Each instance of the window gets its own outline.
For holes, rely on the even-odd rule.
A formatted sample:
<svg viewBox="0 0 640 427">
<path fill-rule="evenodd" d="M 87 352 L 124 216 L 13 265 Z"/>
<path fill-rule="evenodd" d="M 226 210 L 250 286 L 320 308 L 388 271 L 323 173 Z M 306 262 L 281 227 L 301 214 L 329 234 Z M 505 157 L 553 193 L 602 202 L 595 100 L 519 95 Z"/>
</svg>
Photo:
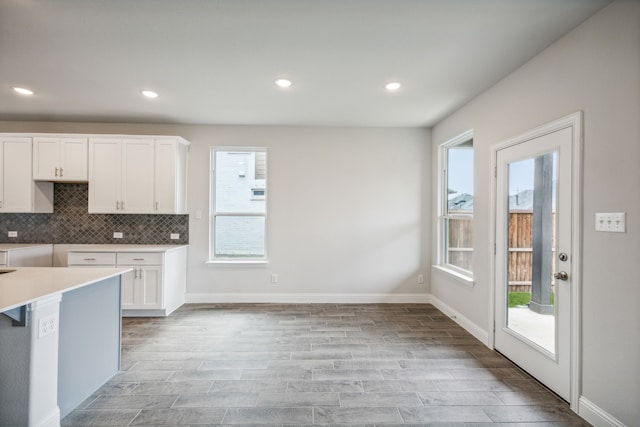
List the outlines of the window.
<svg viewBox="0 0 640 427">
<path fill-rule="evenodd" d="M 211 192 L 210 257 L 213 261 L 266 260 L 266 198 L 267 154 L 264 148 L 212 148 L 211 159 L 212 177 Z"/>
<path fill-rule="evenodd" d="M 473 132 L 469 131 L 439 146 L 439 167 L 440 173 L 439 200 L 438 265 L 446 270 L 468 279 L 472 279 L 474 186 L 473 175 Z"/>
</svg>

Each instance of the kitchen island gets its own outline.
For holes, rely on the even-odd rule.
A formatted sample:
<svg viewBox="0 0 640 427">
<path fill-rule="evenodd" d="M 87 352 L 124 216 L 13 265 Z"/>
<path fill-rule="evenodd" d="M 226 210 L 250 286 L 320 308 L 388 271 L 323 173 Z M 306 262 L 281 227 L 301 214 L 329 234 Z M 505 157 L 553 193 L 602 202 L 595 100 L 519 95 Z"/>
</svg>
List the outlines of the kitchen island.
<svg viewBox="0 0 640 427">
<path fill-rule="evenodd" d="M 0 270 L 0 353 L 0 426 L 27 426 L 58 427 L 61 419 L 119 371 L 121 328 L 120 282 L 122 274 L 131 270 L 126 268 L 25 268 L 7 268 Z"/>
</svg>

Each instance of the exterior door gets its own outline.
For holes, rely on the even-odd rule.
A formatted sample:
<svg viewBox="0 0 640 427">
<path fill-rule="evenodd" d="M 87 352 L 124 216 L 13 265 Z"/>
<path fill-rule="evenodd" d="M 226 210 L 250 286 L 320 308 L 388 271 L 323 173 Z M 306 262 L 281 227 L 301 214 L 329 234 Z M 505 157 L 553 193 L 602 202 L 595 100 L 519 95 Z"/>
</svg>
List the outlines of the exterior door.
<svg viewBox="0 0 640 427">
<path fill-rule="evenodd" d="M 578 255 L 573 221 L 579 213 L 574 193 L 577 189 L 574 164 L 575 135 L 579 128 L 570 122 L 567 126 L 556 124 L 546 129 L 542 128 L 504 144 L 495 149 L 495 276 L 494 329 L 494 347 L 567 401 L 572 402 L 572 378 L 573 374 L 572 341 L 573 302 L 576 298 L 571 288 L 578 285 L 574 275 Z"/>
</svg>

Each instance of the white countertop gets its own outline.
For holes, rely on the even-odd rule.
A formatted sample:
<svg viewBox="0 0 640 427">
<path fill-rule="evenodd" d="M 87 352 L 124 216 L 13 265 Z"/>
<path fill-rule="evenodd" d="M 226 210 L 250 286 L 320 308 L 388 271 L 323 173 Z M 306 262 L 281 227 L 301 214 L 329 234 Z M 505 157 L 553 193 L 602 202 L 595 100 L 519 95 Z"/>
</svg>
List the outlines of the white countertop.
<svg viewBox="0 0 640 427">
<path fill-rule="evenodd" d="M 52 246 L 52 244 L 42 244 L 44 243 L 36 244 L 14 243 L 3 243 L 5 244 L 0 244 L 0 251 L 10 251 L 14 250 L 27 249 L 35 247 L 46 246 Z"/>
<path fill-rule="evenodd" d="M 189 245 L 142 245 L 130 244 L 126 245 L 110 244 L 92 244 L 88 245 L 75 245 L 71 248 L 68 249 L 68 252 L 164 252 L 188 246 Z"/>
<path fill-rule="evenodd" d="M 111 277 L 117 276 L 132 269 L 126 268 L 82 268 L 42 267 L 1 268 L 1 271 L 12 270 L 16 271 L 0 275 L 0 313 L 35 301 L 44 297 L 73 290 Z"/>
</svg>

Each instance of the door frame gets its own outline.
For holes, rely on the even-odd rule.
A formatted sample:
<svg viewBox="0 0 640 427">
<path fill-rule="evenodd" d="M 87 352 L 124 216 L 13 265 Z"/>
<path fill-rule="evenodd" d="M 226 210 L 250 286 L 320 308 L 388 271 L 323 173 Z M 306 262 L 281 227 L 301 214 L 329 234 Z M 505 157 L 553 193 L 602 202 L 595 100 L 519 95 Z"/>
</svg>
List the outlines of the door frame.
<svg viewBox="0 0 640 427">
<path fill-rule="evenodd" d="M 574 412 L 578 412 L 578 405 L 581 392 L 581 340 L 581 305 L 582 281 L 581 277 L 582 267 L 582 220 L 583 216 L 582 197 L 583 120 L 583 112 L 579 111 L 554 121 L 542 125 L 491 146 L 491 187 L 490 246 L 489 251 L 491 255 L 489 289 L 489 334 L 488 344 L 491 349 L 495 349 L 495 318 L 496 270 L 497 190 L 497 157 L 498 151 L 566 128 L 572 128 L 572 144 L 571 175 L 572 179 L 571 194 L 571 250 L 572 258 L 570 276 L 572 280 L 572 285 L 570 291 L 570 302 L 571 306 L 570 325 L 570 407 Z"/>
</svg>

